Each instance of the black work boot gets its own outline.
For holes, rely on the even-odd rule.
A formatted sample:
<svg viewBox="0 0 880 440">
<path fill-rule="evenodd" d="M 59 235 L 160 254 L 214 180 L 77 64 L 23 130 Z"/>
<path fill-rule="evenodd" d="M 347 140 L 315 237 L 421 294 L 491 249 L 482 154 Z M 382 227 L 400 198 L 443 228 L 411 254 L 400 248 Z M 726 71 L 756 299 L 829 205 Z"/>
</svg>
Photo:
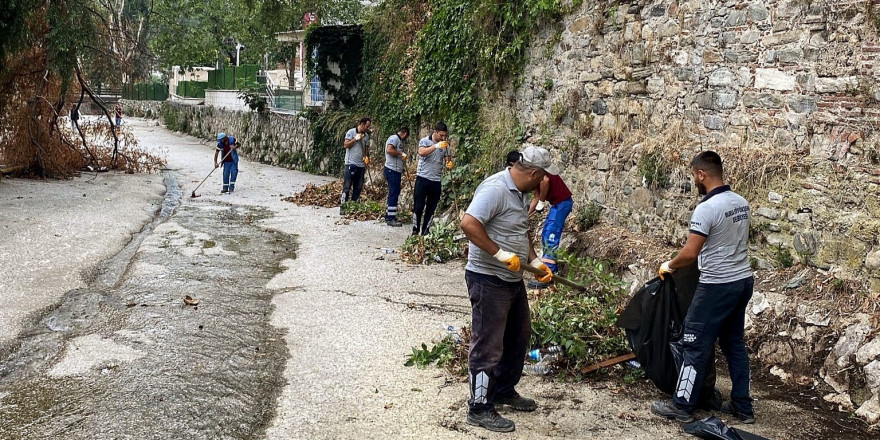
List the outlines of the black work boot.
<svg viewBox="0 0 880 440">
<path fill-rule="evenodd" d="M 736 417 L 745 424 L 755 424 L 755 417 L 753 413 L 751 414 L 743 413 L 738 410 L 732 401 L 724 401 L 721 405 L 721 411 L 728 414 L 732 415 Z"/>
<path fill-rule="evenodd" d="M 692 413 L 690 413 L 683 409 L 681 409 L 671 400 L 663 400 L 659 401 L 655 401 L 651 407 L 651 412 L 659 416 L 670 419 L 674 419 L 683 423 L 688 423 L 694 421 L 694 417 Z"/>
<path fill-rule="evenodd" d="M 518 411 L 528 411 L 528 412 L 536 410 L 537 405 L 535 400 L 523 397 L 515 391 L 513 393 L 505 396 L 500 396 L 496 395 L 494 402 L 496 406 L 507 405 Z"/>
<path fill-rule="evenodd" d="M 511 432 L 515 430 L 515 426 L 514 422 L 499 415 L 495 409 L 490 409 L 480 412 L 469 411 L 467 417 L 467 423 L 471 425 L 482 427 L 495 432 Z"/>
</svg>

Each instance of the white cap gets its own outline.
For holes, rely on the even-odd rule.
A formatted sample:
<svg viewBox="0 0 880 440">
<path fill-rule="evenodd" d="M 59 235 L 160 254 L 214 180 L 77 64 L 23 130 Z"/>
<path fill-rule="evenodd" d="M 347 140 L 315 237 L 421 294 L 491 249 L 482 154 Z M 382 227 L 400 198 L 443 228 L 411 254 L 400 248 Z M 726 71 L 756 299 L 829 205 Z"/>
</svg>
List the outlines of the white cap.
<svg viewBox="0 0 880 440">
<path fill-rule="evenodd" d="M 557 165 L 551 161 L 549 151 L 541 147 L 529 146 L 522 153 L 521 162 L 525 165 L 532 167 L 540 168 L 550 174 L 555 175 L 559 175 L 559 169 Z"/>
</svg>

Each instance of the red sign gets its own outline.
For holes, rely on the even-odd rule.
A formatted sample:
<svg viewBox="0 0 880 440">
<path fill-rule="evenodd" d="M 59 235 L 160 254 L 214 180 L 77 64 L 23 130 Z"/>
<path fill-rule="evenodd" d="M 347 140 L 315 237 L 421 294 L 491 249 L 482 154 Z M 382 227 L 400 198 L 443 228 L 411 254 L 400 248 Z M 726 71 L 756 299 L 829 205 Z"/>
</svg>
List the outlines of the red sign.
<svg viewBox="0 0 880 440">
<path fill-rule="evenodd" d="M 313 12 L 309 12 L 304 14 L 303 19 L 303 26 L 304 30 L 306 28 L 317 21 L 317 15 Z"/>
</svg>

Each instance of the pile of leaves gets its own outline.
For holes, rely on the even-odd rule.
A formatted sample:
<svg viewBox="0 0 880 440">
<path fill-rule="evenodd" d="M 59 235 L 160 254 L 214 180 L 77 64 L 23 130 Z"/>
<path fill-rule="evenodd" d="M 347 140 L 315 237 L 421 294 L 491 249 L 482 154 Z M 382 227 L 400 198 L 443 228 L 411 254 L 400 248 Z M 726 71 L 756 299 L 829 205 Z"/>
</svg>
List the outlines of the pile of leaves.
<svg viewBox="0 0 880 440">
<path fill-rule="evenodd" d="M 347 201 L 343 207 L 343 216 L 347 219 L 365 221 L 383 220 L 386 212 L 387 188 L 379 183 L 371 185 L 364 185 L 359 202 Z M 328 208 L 339 207 L 341 198 L 343 184 L 342 180 L 337 180 L 320 186 L 311 183 L 307 184 L 305 189 L 300 193 L 281 199 L 302 206 L 316 206 Z M 412 218 L 411 213 L 401 208 L 398 212 L 398 218 L 402 223 L 410 222 Z"/>
<path fill-rule="evenodd" d="M 407 239 L 401 249 L 401 259 L 406 262 L 414 264 L 423 264 L 442 263 L 462 256 L 464 243 L 454 240 L 458 230 L 458 225 L 453 221 L 436 217 L 429 233 L 423 236 L 412 236 Z"/>
</svg>

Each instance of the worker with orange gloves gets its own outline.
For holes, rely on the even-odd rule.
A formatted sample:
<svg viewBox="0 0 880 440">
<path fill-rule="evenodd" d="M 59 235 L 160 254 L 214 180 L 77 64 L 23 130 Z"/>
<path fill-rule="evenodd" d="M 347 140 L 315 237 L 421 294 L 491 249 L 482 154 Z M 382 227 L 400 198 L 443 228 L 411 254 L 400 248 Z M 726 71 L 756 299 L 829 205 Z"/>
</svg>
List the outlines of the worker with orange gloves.
<svg viewBox="0 0 880 440">
<path fill-rule="evenodd" d="M 340 214 L 343 214 L 343 206 L 349 199 L 349 194 L 351 191 L 351 196 L 350 200 L 358 202 L 363 186 L 366 167 L 369 163 L 369 149 L 371 118 L 361 118 L 356 127 L 351 129 L 346 133 L 343 145 L 345 149 L 343 188 L 341 199 Z"/>
<path fill-rule="evenodd" d="M 522 260 L 543 272 L 538 281 L 549 283 L 553 277 L 552 272 L 541 260 L 533 248 L 528 228 L 528 213 L 529 200 L 525 195 L 537 188 L 546 174 L 558 174 L 558 167 L 551 162 L 549 152 L 542 148 L 528 146 L 514 165 L 489 177 L 479 185 L 461 223 L 461 228 L 470 242 L 465 277 L 472 309 L 471 342 L 468 361 L 471 397 L 468 402 L 467 423 L 498 432 L 509 432 L 515 429 L 514 422 L 499 415 L 494 405 L 510 405 L 514 410 L 533 411 L 538 407 L 534 400 L 520 396 L 515 389 L 521 377 L 531 332 L 530 310 L 521 268 Z"/>
<path fill-rule="evenodd" d="M 432 133 L 420 140 L 418 148 L 419 158 L 414 191 L 413 224 L 412 235 L 427 235 L 436 209 L 441 196 L 441 184 L 443 168 L 452 169 L 453 165 L 448 150 L 449 144 L 447 140 L 448 134 L 447 125 L 443 122 L 437 122 Z"/>
</svg>

